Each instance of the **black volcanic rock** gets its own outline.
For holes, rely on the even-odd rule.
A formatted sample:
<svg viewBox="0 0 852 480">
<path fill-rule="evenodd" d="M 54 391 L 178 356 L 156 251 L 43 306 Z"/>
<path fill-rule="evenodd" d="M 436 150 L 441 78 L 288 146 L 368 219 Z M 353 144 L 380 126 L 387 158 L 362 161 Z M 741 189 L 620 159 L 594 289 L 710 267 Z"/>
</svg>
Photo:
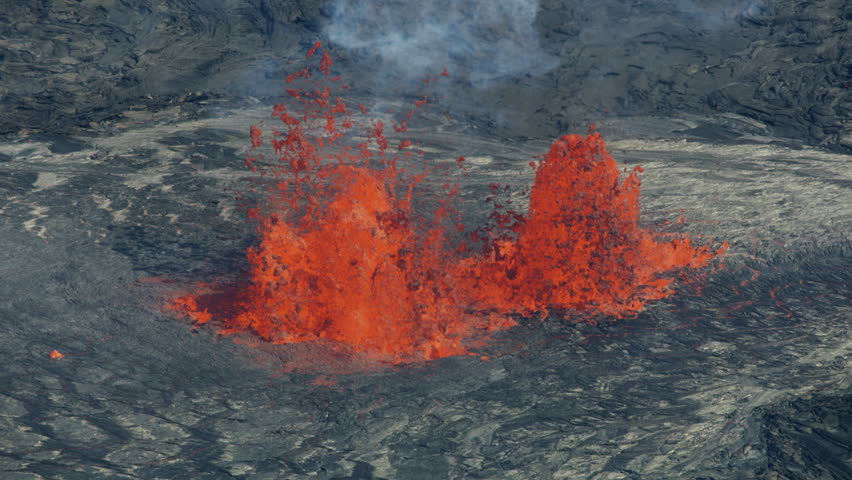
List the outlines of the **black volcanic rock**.
<svg viewBox="0 0 852 480">
<path fill-rule="evenodd" d="M 478 83 L 462 53 L 430 103 L 411 120 L 407 136 L 424 147 L 426 159 L 451 165 L 466 155 L 467 174 L 452 180 L 460 183 L 459 210 L 466 225 L 481 225 L 489 216 L 489 185 L 511 183 L 515 208 L 525 210 L 533 156 L 548 151 L 552 134 L 583 131 L 594 120 L 621 168 L 642 165 L 642 221 L 707 243 L 725 241 L 731 245 L 717 271 L 628 319 L 589 323 L 566 311 L 502 332 L 476 356 L 453 357 L 415 365 L 371 368 L 313 343 L 276 346 L 218 334 L 210 323 L 197 329 L 164 310 L 167 300 L 201 282 L 240 281 L 257 234 L 242 207 L 256 199 L 263 180 L 245 169 L 249 126 L 268 121 L 285 73 L 300 68 L 306 50 L 333 20 L 330 2 L 299 0 L 0 0 L 0 186 L 0 480 L 285 479 L 398 479 L 787 480 L 852 478 L 852 321 L 852 174 L 850 170 L 848 1 L 819 1 L 642 1 L 542 0 L 535 24 L 544 50 L 561 61 L 548 73 L 497 77 Z M 410 73 L 392 68 L 375 52 L 332 44 L 337 70 L 358 81 L 348 93 L 388 123 L 411 106 Z M 445 178 L 423 181 L 424 203 L 432 202 Z M 411 26 L 421 17 L 409 7 L 401 26 Z M 404 100 L 390 89 L 398 79 Z"/>
<path fill-rule="evenodd" d="M 751 119 L 758 134 L 772 134 L 843 149 L 852 148 L 850 86 L 852 81 L 848 2 L 841 0 L 802 1 L 788 0 L 721 0 L 709 5 L 688 1 L 544 0 L 535 23 L 543 50 L 559 59 L 559 67 L 541 76 L 513 75 L 474 87 L 464 81 L 464 59 L 452 69 L 462 72 L 446 94 L 458 110 L 470 113 L 476 121 L 511 135 L 534 137 L 550 136 L 611 116 L 728 113 Z M 111 117 L 131 104 L 156 104 L 200 90 L 235 96 L 278 95 L 287 60 L 299 59 L 313 41 L 324 38 L 323 29 L 331 20 L 333 2 L 317 0 L 129 0 L 25 2 L 2 0 L 0 4 L 0 97 L 4 112 L 0 119 L 0 132 L 14 132 L 23 128 L 60 130 L 70 127 L 85 127 Z M 362 80 L 366 93 L 383 97 L 385 85 L 369 77 L 378 65 L 373 51 L 351 51 L 353 62 L 340 66 Z M 376 27 L 404 29 L 417 23 L 417 8 L 408 9 L 397 26 Z M 499 33 L 491 30 L 483 32 L 483 40 Z"/>
<path fill-rule="evenodd" d="M 196 281 L 208 282 L 246 270 L 245 249 L 255 240 L 234 193 L 249 192 L 255 178 L 243 165 L 249 126 L 269 117 L 268 107 L 237 108 L 213 97 L 157 110 L 131 110 L 103 126 L 103 134 L 81 137 L 31 135 L 1 143 L 0 196 L 0 408 L 0 477 L 4 479 L 363 479 L 583 479 L 846 480 L 850 466 L 849 438 L 852 275 L 849 155 L 759 141 L 689 140 L 682 131 L 724 132 L 734 139 L 748 134 L 749 123 L 696 117 L 686 122 L 659 117 L 602 122 L 614 156 L 626 169 L 641 163 L 643 221 L 673 227 L 684 210 L 688 219 L 681 227 L 704 243 L 708 237 L 731 243 L 722 268 L 692 289 L 654 303 L 635 318 L 591 324 L 554 315 L 544 321 L 530 320 L 502 334 L 477 357 L 453 357 L 417 365 L 369 370 L 313 345 L 249 345 L 188 324 L 162 310 L 168 298 Z M 509 142 L 433 111 L 412 119 L 409 135 L 447 163 L 467 154 L 469 174 L 459 178 L 464 222 L 473 226 L 488 216 L 482 200 L 492 182 L 531 183 L 530 157 L 547 149 L 545 142 Z M 66 356 L 51 360 L 53 348 Z"/>
<path fill-rule="evenodd" d="M 255 0 L 234 2 L 225 0 L 94 0 L 30 1 L 4 0 L 0 4 L 0 95 L 4 109 L 0 124 L 0 131 L 16 131 L 23 128 L 61 130 L 70 126 L 83 126 L 112 117 L 130 104 L 152 96 L 179 96 L 201 90 L 228 91 L 242 95 L 252 95 L 254 82 L 285 62 L 291 52 L 303 53 L 309 39 L 303 39 L 320 14 L 317 4 L 308 0 L 286 1 Z"/>
<path fill-rule="evenodd" d="M 852 397 L 848 396 L 819 395 L 812 398 L 784 402 L 767 409 L 760 409 L 762 432 L 769 455 L 768 468 L 781 478 L 852 478 Z M 839 360 L 833 368 L 843 368 Z"/>
<path fill-rule="evenodd" d="M 685 8 L 690 2 L 570 1 L 543 1 L 539 21 L 545 47 L 560 55 L 561 66 L 547 76 L 494 87 L 492 95 L 502 104 L 521 112 L 506 122 L 510 130 L 546 131 L 551 135 L 607 116 L 647 114 L 674 116 L 684 112 L 728 113 L 754 119 L 759 130 L 812 143 L 852 148 L 852 96 L 850 92 L 852 53 L 848 29 L 851 12 L 847 1 L 798 2 L 794 1 L 714 2 L 709 6 Z"/>
</svg>

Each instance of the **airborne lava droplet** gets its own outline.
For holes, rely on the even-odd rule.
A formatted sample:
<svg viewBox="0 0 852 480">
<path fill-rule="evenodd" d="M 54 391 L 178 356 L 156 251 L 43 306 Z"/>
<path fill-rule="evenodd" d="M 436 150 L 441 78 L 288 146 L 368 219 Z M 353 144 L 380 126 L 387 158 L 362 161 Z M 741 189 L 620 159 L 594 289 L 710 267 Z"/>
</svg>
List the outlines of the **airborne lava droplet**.
<svg viewBox="0 0 852 480">
<path fill-rule="evenodd" d="M 287 105 L 276 105 L 273 114 L 284 125 L 268 141 L 278 158 L 275 166 L 247 163 L 269 181 L 265 203 L 248 211 L 257 227 L 258 242 L 246 252 L 250 267 L 247 281 L 225 299 L 210 295 L 207 288 L 173 299 L 170 308 L 191 318 L 196 324 L 215 323 L 222 333 L 248 332 L 274 344 L 327 340 L 396 363 L 468 354 L 491 333 L 515 326 L 517 316 L 542 315 L 552 309 L 581 311 L 623 318 L 640 311 L 648 302 L 674 294 L 674 279 L 685 269 L 700 269 L 725 250 L 693 245 L 689 237 L 663 241 L 661 235 L 639 226 L 639 167 L 623 179 L 599 132 L 561 137 L 540 162 L 532 162 L 535 173 L 527 214 L 505 211 L 495 201 L 494 228 L 473 230 L 467 239 L 459 240 L 465 229 L 454 206 L 459 186 L 446 183 L 445 197 L 431 213 L 413 211 L 415 188 L 438 169 L 411 161 L 410 140 L 402 139 L 392 149 L 380 120 L 359 127 L 342 101 L 312 78 L 316 71 L 328 78 L 334 63 L 325 51 L 319 64 L 287 77 L 288 84 L 300 78 L 314 87 L 290 91 L 291 102 L 299 103 L 302 113 L 290 115 Z M 250 129 L 252 150 L 265 146 L 259 126 Z M 353 128 L 367 139 L 354 144 Z M 508 186 L 495 185 L 492 193 L 505 192 Z M 407 131 L 404 121 L 395 127 L 398 134 Z M 415 109 L 426 103 L 425 97 L 415 102 Z"/>
<path fill-rule="evenodd" d="M 316 50 L 322 47 L 322 42 L 318 41 L 316 41 L 314 45 L 310 48 L 306 54 L 306 58 L 309 59 L 315 54 Z"/>
</svg>

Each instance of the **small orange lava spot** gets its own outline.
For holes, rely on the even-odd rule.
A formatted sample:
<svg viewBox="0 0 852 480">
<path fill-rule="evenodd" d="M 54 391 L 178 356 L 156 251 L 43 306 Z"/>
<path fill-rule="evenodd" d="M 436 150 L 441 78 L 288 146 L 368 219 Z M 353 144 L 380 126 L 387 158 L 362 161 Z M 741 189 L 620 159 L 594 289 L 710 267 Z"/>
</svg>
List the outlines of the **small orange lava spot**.
<svg viewBox="0 0 852 480">
<path fill-rule="evenodd" d="M 60 352 L 58 350 L 54 349 L 49 355 L 50 359 L 56 360 L 61 359 L 65 356 Z"/>
</svg>

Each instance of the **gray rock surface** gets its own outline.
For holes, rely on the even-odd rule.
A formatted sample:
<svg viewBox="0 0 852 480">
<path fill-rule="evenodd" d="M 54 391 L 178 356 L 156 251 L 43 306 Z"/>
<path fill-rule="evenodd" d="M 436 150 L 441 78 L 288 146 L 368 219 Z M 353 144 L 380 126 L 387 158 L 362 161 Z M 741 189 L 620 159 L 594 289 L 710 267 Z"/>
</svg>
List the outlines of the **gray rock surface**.
<svg viewBox="0 0 852 480">
<path fill-rule="evenodd" d="M 296 54 L 301 54 L 317 34 L 307 38 L 307 30 L 318 15 L 317 1 L 146 0 L 20 1 L 0 1 L 0 94 L 4 111 L 0 131 L 16 131 L 22 128 L 48 129 L 60 132 L 72 127 L 87 127 L 121 112 L 131 103 L 145 102 L 155 105 L 199 91 L 251 95 L 254 82 Z"/>
<path fill-rule="evenodd" d="M 534 27 L 543 50 L 558 61 L 548 73 L 506 75 L 481 86 L 468 81 L 489 59 L 460 55 L 448 65 L 457 75 L 444 94 L 458 113 L 467 112 L 481 124 L 510 136 L 549 137 L 602 118 L 623 115 L 734 114 L 755 120 L 754 131 L 847 150 L 852 147 L 850 86 L 852 81 L 849 27 L 852 10 L 845 0 L 720 0 L 715 2 L 596 0 L 542 0 Z M 0 4 L 0 132 L 15 132 L 23 128 L 56 131 L 88 128 L 136 103 L 157 109 L 195 93 L 233 96 L 276 96 L 288 61 L 302 60 L 305 49 L 316 40 L 327 40 L 325 32 L 334 17 L 334 1 L 317 0 L 66 0 L 26 2 L 3 0 Z M 390 82 L 375 79 L 377 70 L 391 80 L 404 72 L 384 71 L 375 51 L 338 45 L 339 69 L 358 80 L 362 94 L 387 96 Z M 388 2 L 400 5 L 395 25 L 375 25 L 403 31 L 421 21 L 417 8 L 410 8 L 403 2 Z M 500 38 L 499 25 L 479 30 L 469 41 L 490 42 Z M 715 139 L 726 132 L 702 132 Z"/>
<path fill-rule="evenodd" d="M 674 219 L 685 208 L 688 232 L 731 242 L 725 268 L 710 277 L 699 293 L 687 291 L 655 304 L 635 319 L 595 326 L 552 318 L 511 329 L 485 351 L 492 359 L 450 358 L 411 367 L 332 374 L 347 365 L 316 346 L 255 347 L 190 326 L 160 310 L 166 295 L 191 281 L 210 280 L 239 271 L 252 235 L 235 203 L 232 191 L 247 190 L 251 176 L 241 164 L 248 143 L 246 126 L 268 117 L 269 106 L 237 107 L 207 99 L 156 111 L 133 109 L 104 124 L 99 136 L 51 137 L 28 135 L 0 145 L 0 279 L 0 359 L 0 478 L 19 479 L 587 479 L 846 479 L 852 467 L 849 424 L 852 276 L 849 156 L 815 148 L 793 148 L 761 138 L 746 141 L 749 123 L 730 119 L 638 117 L 601 124 L 616 158 L 627 167 L 643 164 L 643 210 L 647 223 Z M 463 179 L 464 212 L 481 217 L 485 210 L 479 201 L 490 182 L 529 183 L 529 157 L 544 150 L 546 142 L 511 142 L 482 132 L 477 125 L 448 120 L 437 110 L 420 118 L 409 133 L 429 147 L 429 158 L 451 162 L 464 152 L 472 173 Z M 738 140 L 711 144 L 682 133 L 696 128 L 717 129 L 724 125 L 739 135 Z M 293 364 L 318 363 L 318 371 L 285 372 Z M 66 355 L 57 361 L 48 357 L 54 347 Z"/>
<path fill-rule="evenodd" d="M 701 286 L 656 303 L 636 318 L 594 325 L 551 318 L 506 331 L 478 357 L 455 357 L 413 366 L 377 369 L 332 356 L 321 346 L 251 346 L 247 338 L 219 337 L 209 328 L 194 329 L 161 309 L 166 297 L 192 283 L 235 275 L 245 268 L 245 248 L 255 241 L 234 196 L 249 189 L 253 176 L 243 168 L 249 125 L 268 119 L 286 73 L 300 67 L 306 47 L 325 36 L 334 11 L 332 3 L 308 0 L 0 0 L 0 382 L 0 479 L 402 479 L 787 480 L 852 478 L 852 341 L 852 173 L 850 169 L 848 1 L 744 1 L 541 1 L 535 25 L 541 47 L 560 64 L 535 75 L 513 74 L 476 82 L 477 49 L 460 55 L 436 91 L 442 98 L 414 120 L 409 133 L 438 163 L 466 155 L 471 174 L 459 179 L 466 223 L 482 222 L 488 210 L 480 201 L 490 182 L 530 185 L 530 156 L 544 152 L 553 136 L 597 122 L 616 159 L 627 168 L 641 163 L 643 217 L 650 224 L 676 220 L 684 209 L 688 222 L 668 227 L 731 243 L 724 267 Z M 397 91 L 410 92 L 411 76 L 374 52 L 333 44 L 337 70 L 356 80 L 350 94 L 378 113 L 406 108 Z M 419 17 L 413 8 L 393 28 L 404 28 Z M 526 203 L 521 189 L 513 198 L 521 209 Z"/>
</svg>

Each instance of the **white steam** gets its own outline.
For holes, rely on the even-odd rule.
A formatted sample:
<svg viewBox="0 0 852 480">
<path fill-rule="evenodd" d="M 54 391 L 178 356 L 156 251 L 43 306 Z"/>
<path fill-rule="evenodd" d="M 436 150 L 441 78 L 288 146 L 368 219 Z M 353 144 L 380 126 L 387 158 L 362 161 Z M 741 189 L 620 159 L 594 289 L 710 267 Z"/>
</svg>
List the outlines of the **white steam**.
<svg viewBox="0 0 852 480">
<path fill-rule="evenodd" d="M 481 82 L 503 76 L 522 73 L 541 74 L 558 66 L 558 60 L 541 49 L 534 23 L 538 9 L 538 0 L 425 0 L 421 1 L 399 0 L 335 0 L 333 18 L 324 31 L 331 41 L 349 49 L 360 49 L 365 53 L 379 56 L 386 65 L 409 73 L 413 76 L 439 73 L 444 66 L 466 73 L 471 80 Z"/>
</svg>

